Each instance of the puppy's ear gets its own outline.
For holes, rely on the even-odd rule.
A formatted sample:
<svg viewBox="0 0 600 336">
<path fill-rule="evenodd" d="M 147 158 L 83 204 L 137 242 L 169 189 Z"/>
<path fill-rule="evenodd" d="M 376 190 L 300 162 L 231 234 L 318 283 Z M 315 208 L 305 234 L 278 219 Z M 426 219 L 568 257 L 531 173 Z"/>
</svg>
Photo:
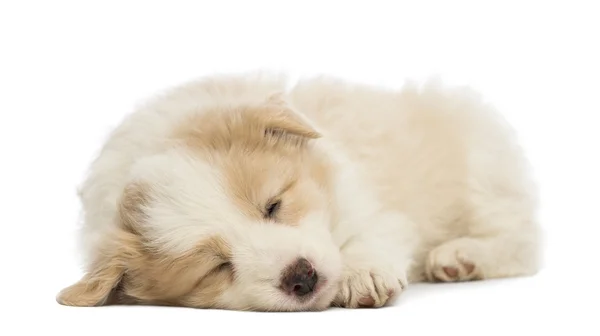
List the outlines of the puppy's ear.
<svg viewBox="0 0 600 336">
<path fill-rule="evenodd" d="M 283 93 L 275 93 L 268 98 L 265 105 L 266 113 L 262 114 L 261 121 L 265 127 L 267 135 L 289 135 L 299 137 L 306 139 L 315 139 L 321 137 L 321 134 L 300 114 L 293 110 L 283 98 Z"/>
<path fill-rule="evenodd" d="M 133 242 L 129 241 L 134 237 L 129 237 L 127 233 L 123 232 L 119 234 L 119 241 L 113 241 L 114 244 L 108 244 L 99 255 L 99 257 L 94 261 L 86 274 L 76 283 L 62 290 L 57 297 L 57 302 L 63 305 L 74 306 L 99 306 L 105 304 L 114 290 L 115 290 L 121 281 L 126 269 L 126 260 L 131 256 L 131 252 L 126 250 L 131 249 Z"/>
<path fill-rule="evenodd" d="M 62 290 L 57 297 L 57 302 L 64 305 L 73 306 L 100 306 L 108 303 L 114 299 L 112 295 L 118 287 L 131 261 L 141 257 L 141 243 L 135 230 L 141 215 L 140 208 L 146 200 L 141 185 L 133 184 L 124 190 L 120 206 L 120 227 L 106 236 L 102 245 L 102 250 L 98 251 L 96 259 L 89 265 L 86 274 L 76 283 Z"/>
<path fill-rule="evenodd" d="M 107 301 L 112 292 L 117 286 L 122 278 L 123 272 L 120 268 L 109 265 L 89 272 L 78 282 L 62 290 L 57 297 L 57 302 L 63 305 L 88 307 L 91 306 L 101 306 Z"/>
</svg>

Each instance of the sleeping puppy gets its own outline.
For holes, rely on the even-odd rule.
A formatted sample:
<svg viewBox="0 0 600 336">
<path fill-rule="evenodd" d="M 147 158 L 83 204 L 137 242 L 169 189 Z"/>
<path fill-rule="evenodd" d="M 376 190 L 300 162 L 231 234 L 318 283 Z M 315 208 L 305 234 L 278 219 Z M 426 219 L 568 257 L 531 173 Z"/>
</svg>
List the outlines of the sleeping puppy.
<svg viewBox="0 0 600 336">
<path fill-rule="evenodd" d="M 59 292 L 58 303 L 73 306 L 93 306 L 113 304 L 136 304 L 261 311 L 317 311 L 332 307 L 380 307 L 392 304 L 410 282 L 453 282 L 534 275 L 539 269 L 540 232 L 536 219 L 537 195 L 526 160 L 511 129 L 495 111 L 467 89 L 444 88 L 431 84 L 392 91 L 325 77 L 304 79 L 287 89 L 285 77 L 245 74 L 236 76 L 214 76 L 171 89 L 138 108 L 113 131 L 93 164 L 79 192 L 84 214 L 80 243 L 84 255 L 85 274 L 78 282 Z"/>
</svg>

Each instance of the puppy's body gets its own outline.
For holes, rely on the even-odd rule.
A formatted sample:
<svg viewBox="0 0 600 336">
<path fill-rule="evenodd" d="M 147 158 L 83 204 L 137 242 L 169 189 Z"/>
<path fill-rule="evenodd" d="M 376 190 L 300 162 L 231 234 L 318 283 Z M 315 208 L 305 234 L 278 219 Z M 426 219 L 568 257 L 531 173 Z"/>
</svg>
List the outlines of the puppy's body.
<svg viewBox="0 0 600 336">
<path fill-rule="evenodd" d="M 447 242 L 446 248 L 459 243 L 457 239 L 462 238 L 460 251 L 465 253 L 479 243 L 487 242 L 469 254 L 471 258 L 487 258 L 479 263 L 482 278 L 493 278 L 529 274 L 537 268 L 538 229 L 534 217 L 537 204 L 537 192 L 529 174 L 529 168 L 512 130 L 496 112 L 483 104 L 475 93 L 465 89 L 443 89 L 433 84 L 421 88 L 409 87 L 400 92 L 386 92 L 365 86 L 351 85 L 333 80 L 313 80 L 300 84 L 291 94 L 297 107 L 324 129 L 324 133 L 339 144 L 354 163 L 362 167 L 361 179 L 374 190 L 385 211 L 404 214 L 413 223 L 418 243 L 412 253 L 415 264 L 409 276 L 412 281 L 426 280 L 427 253 Z M 448 266 L 449 260 L 438 260 Z"/>
<path fill-rule="evenodd" d="M 109 137 L 80 192 L 85 215 L 81 242 L 85 251 L 86 277 L 59 294 L 59 302 L 74 305 L 94 305 L 112 302 L 135 302 L 232 309 L 289 311 L 325 309 L 332 304 L 346 307 L 381 306 L 392 301 L 410 281 L 459 281 L 529 275 L 538 271 L 538 227 L 535 220 L 536 190 L 528 174 L 527 163 L 509 126 L 470 92 L 429 86 L 393 92 L 327 78 L 304 80 L 288 91 L 282 79 L 265 76 L 216 77 L 178 87 L 146 104 L 127 119 Z"/>
</svg>

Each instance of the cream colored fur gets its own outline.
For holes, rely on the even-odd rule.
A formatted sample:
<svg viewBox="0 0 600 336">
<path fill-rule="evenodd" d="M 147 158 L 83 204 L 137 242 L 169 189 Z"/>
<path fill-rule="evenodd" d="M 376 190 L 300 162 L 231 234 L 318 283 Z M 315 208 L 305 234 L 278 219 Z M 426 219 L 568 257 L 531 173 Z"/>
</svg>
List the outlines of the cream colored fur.
<svg viewBox="0 0 600 336">
<path fill-rule="evenodd" d="M 200 300 L 197 293 L 159 299 L 186 306 L 252 310 L 322 310 L 332 305 L 351 307 L 390 305 L 410 283 L 422 281 L 459 281 L 533 275 L 539 268 L 539 229 L 536 219 L 537 195 L 525 157 L 510 126 L 476 94 L 467 89 L 446 88 L 434 83 L 392 91 L 326 77 L 301 80 L 290 88 L 284 77 L 265 75 L 218 76 L 177 87 L 152 100 L 127 117 L 108 139 L 80 191 L 84 214 L 81 240 L 88 281 L 97 273 L 99 255 L 122 223 L 119 207 L 124 189 L 133 181 L 147 184 L 152 191 L 153 202 L 142 210 L 144 219 L 138 231 L 146 246 L 174 259 L 189 252 L 200 242 L 218 235 L 226 247 L 226 263 L 233 268 L 231 282 L 215 291 L 209 302 Z M 230 109 L 259 106 L 275 96 L 282 100 L 297 126 L 319 134 L 318 138 L 309 136 L 298 147 L 310 152 L 307 161 L 317 156 L 326 160 L 326 184 L 331 185 L 331 195 L 315 186 L 315 179 L 299 178 L 316 201 L 304 207 L 303 216 L 292 225 L 262 221 L 250 216 L 251 210 L 232 200 L 224 166 L 212 162 L 211 149 L 199 153 L 175 142 L 171 134 L 191 116 L 207 114 L 207 110 L 225 113 Z M 309 301 L 298 301 L 279 291 L 280 272 L 300 255 L 310 260 L 326 281 Z M 269 172 L 256 191 L 265 200 L 282 186 L 285 172 L 259 159 L 244 162 Z M 77 292 L 71 286 L 59 294 L 58 302 L 75 305 L 103 305 L 109 292 L 92 295 L 80 286 Z M 124 270 L 107 287 L 114 292 L 130 266 L 125 261 L 118 264 Z M 282 125 L 284 133 L 293 131 Z M 235 183 L 252 184 L 242 179 Z"/>
</svg>

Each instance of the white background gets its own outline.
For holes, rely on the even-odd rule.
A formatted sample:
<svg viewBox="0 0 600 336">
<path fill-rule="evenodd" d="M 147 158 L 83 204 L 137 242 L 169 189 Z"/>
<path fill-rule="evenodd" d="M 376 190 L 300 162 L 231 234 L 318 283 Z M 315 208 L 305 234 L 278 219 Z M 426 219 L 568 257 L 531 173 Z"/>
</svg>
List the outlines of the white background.
<svg viewBox="0 0 600 336">
<path fill-rule="evenodd" d="M 309 335 L 333 334 L 446 335 L 533 335 L 557 332 L 573 335 L 600 335 L 597 321 L 600 275 L 599 227 L 600 85 L 600 10 L 596 1 L 360 1 L 245 1 L 160 1 L 14 1 L 2 1 L 0 7 L 0 247 L 1 315 L 0 335 L 42 334 L 81 335 L 210 335 L 214 334 Z M 438 75 L 447 83 L 473 86 L 506 115 L 516 128 L 534 166 L 542 193 L 541 219 L 547 235 L 545 270 L 533 278 L 450 285 L 417 285 L 409 288 L 394 307 L 376 310 L 333 310 L 320 313 L 268 314 L 153 307 L 74 308 L 57 305 L 54 295 L 80 277 L 74 238 L 79 212 L 75 191 L 87 167 L 109 131 L 142 100 L 174 84 L 208 74 L 260 69 L 284 70 L 295 76 L 325 73 L 375 84 L 400 87 L 406 79 L 422 80 Z"/>
</svg>

